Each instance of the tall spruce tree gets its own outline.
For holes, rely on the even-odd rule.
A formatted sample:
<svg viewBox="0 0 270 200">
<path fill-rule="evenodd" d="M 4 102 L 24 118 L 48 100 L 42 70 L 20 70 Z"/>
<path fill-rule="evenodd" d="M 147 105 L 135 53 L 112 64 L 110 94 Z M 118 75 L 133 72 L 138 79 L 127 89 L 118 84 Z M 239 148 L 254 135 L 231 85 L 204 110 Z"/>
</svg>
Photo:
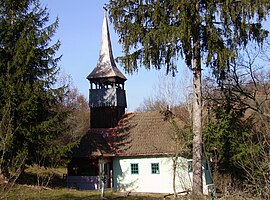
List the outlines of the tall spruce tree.
<svg viewBox="0 0 270 200">
<path fill-rule="evenodd" d="M 61 94 L 62 88 L 53 88 L 56 81 L 56 75 L 59 69 L 57 65 L 60 58 L 55 55 L 60 46 L 60 42 L 52 43 L 52 38 L 56 30 L 58 24 L 58 20 L 48 26 L 49 15 L 46 9 L 42 8 L 38 0 L 1 0 L 0 3 L 0 123 L 0 134 L 1 138 L 0 145 L 1 160 L 0 165 L 1 172 L 7 177 L 10 170 L 14 169 L 19 162 L 20 167 L 27 163 L 37 162 L 39 157 L 45 154 L 44 149 L 52 139 L 58 137 L 59 132 L 60 122 L 65 114 L 62 112 L 58 112 L 56 108 Z"/>
<path fill-rule="evenodd" d="M 224 71 L 229 68 L 230 63 L 234 61 L 237 56 L 238 49 L 247 45 L 248 41 L 253 40 L 261 44 L 267 32 L 263 30 L 261 23 L 266 17 L 269 7 L 269 0 L 263 0 L 254 1 L 248 0 L 243 1 L 235 0 L 110 0 L 109 5 L 110 16 L 115 28 L 120 37 L 119 41 L 123 46 L 125 56 L 118 59 L 126 70 L 131 73 L 138 70 L 139 66 L 143 66 L 148 69 L 154 68 L 159 69 L 163 66 L 174 75 L 177 70 L 177 58 L 184 58 L 186 65 L 193 71 L 193 182 L 193 193 L 196 195 L 202 195 L 202 99 L 201 95 L 202 91 L 201 80 L 202 62 L 213 69 L 213 72 L 217 78 L 223 78 Z"/>
</svg>

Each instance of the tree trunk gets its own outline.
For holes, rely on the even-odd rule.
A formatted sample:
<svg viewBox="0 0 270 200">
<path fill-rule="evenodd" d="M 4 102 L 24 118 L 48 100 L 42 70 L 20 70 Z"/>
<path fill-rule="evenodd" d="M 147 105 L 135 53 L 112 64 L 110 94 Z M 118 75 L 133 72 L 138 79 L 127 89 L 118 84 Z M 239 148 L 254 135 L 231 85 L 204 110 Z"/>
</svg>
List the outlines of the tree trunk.
<svg viewBox="0 0 270 200">
<path fill-rule="evenodd" d="M 173 158 L 173 185 L 174 199 L 178 198 L 177 197 L 176 181 L 176 177 L 177 163 L 178 155 L 177 157 L 177 154 L 175 158 Z"/>
<path fill-rule="evenodd" d="M 202 195 L 202 130 L 202 112 L 201 81 L 201 70 L 196 67 L 193 70 L 193 189 L 192 187 L 193 194 L 198 195 Z M 198 62 L 201 62 L 196 59 L 195 58 L 193 62 L 194 66 L 199 65 Z"/>
<path fill-rule="evenodd" d="M 10 179 L 10 175 L 9 170 L 7 166 L 1 166 L 0 173 L 0 174 L 4 180 L 4 181 L 8 181 Z"/>
<path fill-rule="evenodd" d="M 195 24 L 193 28 L 193 61 L 192 65 L 193 75 L 193 183 L 192 190 L 194 195 L 203 195 L 202 176 L 202 96 L 201 73 L 201 66 L 200 43 L 200 23 L 197 17 Z M 199 13 L 199 3 L 196 7 Z"/>
</svg>

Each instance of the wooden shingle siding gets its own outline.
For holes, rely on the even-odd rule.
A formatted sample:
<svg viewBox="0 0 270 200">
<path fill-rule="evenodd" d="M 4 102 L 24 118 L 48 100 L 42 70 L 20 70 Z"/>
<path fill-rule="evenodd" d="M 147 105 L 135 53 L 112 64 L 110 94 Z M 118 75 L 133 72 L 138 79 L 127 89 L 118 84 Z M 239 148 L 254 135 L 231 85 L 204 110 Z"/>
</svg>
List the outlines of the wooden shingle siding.
<svg viewBox="0 0 270 200">
<path fill-rule="evenodd" d="M 100 89 L 90 89 L 89 102 L 90 107 L 106 107 L 117 106 L 126 108 L 127 107 L 125 90 L 114 88 L 104 88 Z"/>
</svg>

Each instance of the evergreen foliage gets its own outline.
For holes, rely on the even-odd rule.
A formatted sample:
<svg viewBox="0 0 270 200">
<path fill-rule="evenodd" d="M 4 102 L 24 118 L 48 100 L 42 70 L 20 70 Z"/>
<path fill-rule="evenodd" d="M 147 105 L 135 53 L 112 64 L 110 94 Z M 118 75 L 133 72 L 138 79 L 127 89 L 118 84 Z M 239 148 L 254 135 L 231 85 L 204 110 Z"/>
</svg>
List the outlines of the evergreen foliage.
<svg viewBox="0 0 270 200">
<path fill-rule="evenodd" d="M 252 123 L 248 120 L 243 122 L 242 118 L 244 113 L 240 111 L 237 111 L 227 104 L 223 104 L 225 105 L 214 108 L 209 113 L 209 120 L 207 124 L 206 129 L 204 132 L 204 142 L 206 154 L 209 153 L 208 156 L 213 158 L 216 165 L 217 165 L 218 169 L 214 169 L 222 173 L 232 174 L 233 178 L 243 179 L 243 170 L 236 166 L 236 162 L 242 152 L 243 152 L 247 149 L 242 145 L 247 135 L 249 135 L 251 131 L 251 127 Z"/>
<path fill-rule="evenodd" d="M 52 38 L 58 25 L 58 19 L 50 25 L 47 25 L 49 18 L 47 10 L 41 7 L 38 0 L 1 0 L 0 5 L 0 107 L 1 135 L 1 141 L 0 150 L 2 157 L 0 165 L 2 172 L 4 167 L 16 168 L 16 164 L 23 166 L 25 162 L 30 163 L 34 162 L 40 164 L 40 159 L 53 152 L 57 147 L 50 144 L 52 140 L 58 137 L 62 129 L 61 122 L 66 116 L 66 112 L 60 112 L 56 109 L 59 105 L 61 97 L 64 93 L 64 88 L 53 88 L 56 81 L 56 76 L 59 69 L 57 64 L 61 57 L 57 57 L 56 53 L 60 46 L 60 42 L 52 43 Z M 4 141 L 3 138 L 9 138 Z"/>
<path fill-rule="evenodd" d="M 159 69 L 164 65 L 167 67 L 167 71 L 174 74 L 177 70 L 177 58 L 182 57 L 185 59 L 187 66 L 191 68 L 193 55 L 193 46 L 195 42 L 194 34 L 197 32 L 196 28 L 199 28 L 200 52 L 205 59 L 206 64 L 222 69 L 228 67 L 228 61 L 233 61 L 236 57 L 239 46 L 246 46 L 249 40 L 255 40 L 260 43 L 268 32 L 262 29 L 261 21 L 265 19 L 269 6 L 269 1 L 265 0 L 255 1 L 215 0 L 197 1 L 198 0 L 188 1 L 184 0 L 180 1 L 172 0 L 134 0 L 130 1 L 120 0 L 110 0 L 110 12 L 116 32 L 121 36 L 119 40 L 123 47 L 125 55 L 119 59 L 127 71 L 131 73 L 137 70 L 139 66 L 143 66 L 149 69 L 152 67 Z M 200 5 L 196 5 L 198 1 Z"/>
<path fill-rule="evenodd" d="M 269 124 L 270 120 L 269 115 L 269 107 L 270 103 L 269 98 L 269 70 L 266 64 L 267 60 L 262 56 L 269 51 L 269 46 L 264 45 L 264 49 L 258 48 L 252 48 L 255 46 L 251 45 L 241 53 L 236 64 L 231 66 L 230 71 L 226 72 L 227 79 L 218 82 L 218 87 L 214 87 L 213 83 L 205 88 L 205 98 L 208 102 L 208 120 L 204 132 L 204 147 L 206 155 L 212 158 L 215 178 L 217 187 L 222 188 L 222 184 L 224 180 L 220 181 L 218 176 L 228 177 L 233 189 L 237 188 L 255 196 L 259 196 L 265 198 L 269 198 L 270 185 L 268 173 L 269 163 L 270 158 L 269 153 Z M 211 79 L 206 82 L 209 84 Z"/>
<path fill-rule="evenodd" d="M 131 0 L 110 0 L 109 7 L 111 17 L 116 31 L 120 37 L 119 41 L 123 46 L 125 55 L 118 59 L 125 69 L 130 73 L 138 70 L 139 66 L 143 66 L 148 69 L 159 69 L 163 66 L 174 75 L 177 70 L 177 59 L 182 58 L 185 60 L 186 64 L 193 72 L 193 132 L 194 136 L 193 141 L 193 193 L 198 195 L 202 194 L 201 166 L 202 146 L 202 98 L 201 73 L 202 69 L 201 65 L 202 61 L 208 66 L 212 68 L 213 73 L 219 80 L 224 78 L 224 71 L 236 60 L 239 48 L 245 47 L 250 40 L 254 40 L 260 45 L 269 32 L 262 29 L 261 22 L 266 18 L 268 10 L 270 6 L 268 0 L 251 1 L 223 0 Z"/>
<path fill-rule="evenodd" d="M 204 145 L 205 155 L 212 159 L 212 167 L 215 172 L 216 179 L 219 176 L 230 177 L 230 182 L 233 189 L 241 189 L 255 196 L 269 197 L 269 187 L 268 166 L 270 157 L 269 156 L 269 131 L 269 117 L 259 111 L 263 108 L 265 113 L 269 113 L 269 102 L 268 95 L 261 90 L 260 95 L 256 96 L 255 101 L 265 101 L 257 110 L 251 110 L 251 108 L 246 106 L 247 102 L 252 106 L 253 102 L 247 100 L 245 104 L 238 101 L 229 101 L 235 95 L 231 95 L 228 99 L 219 99 L 221 95 L 213 95 L 211 101 L 212 105 L 208 109 L 208 120 L 206 123 L 204 131 Z M 216 187 L 220 187 L 223 180 L 217 180 Z M 264 88 L 260 86 L 265 83 L 257 83 L 258 88 Z M 242 99 L 247 99 L 248 93 L 247 96 L 242 95 Z M 247 87 L 251 87 L 251 85 L 244 85 L 243 88 Z"/>
</svg>

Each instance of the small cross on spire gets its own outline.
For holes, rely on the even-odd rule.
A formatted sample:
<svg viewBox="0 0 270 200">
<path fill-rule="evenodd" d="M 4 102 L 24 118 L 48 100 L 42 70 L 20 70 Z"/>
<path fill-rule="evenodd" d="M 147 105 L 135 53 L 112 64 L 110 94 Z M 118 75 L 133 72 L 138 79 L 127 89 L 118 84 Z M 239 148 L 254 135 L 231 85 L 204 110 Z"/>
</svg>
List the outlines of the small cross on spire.
<svg viewBox="0 0 270 200">
<path fill-rule="evenodd" d="M 117 81 L 119 78 L 125 82 L 126 78 L 120 71 L 117 67 L 114 60 L 112 50 L 111 42 L 110 37 L 108 24 L 106 14 L 108 4 L 104 4 L 103 6 L 104 12 L 104 17 L 102 27 L 102 35 L 101 39 L 100 52 L 98 62 L 95 68 L 94 69 L 87 77 L 88 80 L 99 78 L 117 77 Z"/>
<path fill-rule="evenodd" d="M 103 6 L 104 11 L 107 12 L 107 5 L 106 2 Z"/>
</svg>

